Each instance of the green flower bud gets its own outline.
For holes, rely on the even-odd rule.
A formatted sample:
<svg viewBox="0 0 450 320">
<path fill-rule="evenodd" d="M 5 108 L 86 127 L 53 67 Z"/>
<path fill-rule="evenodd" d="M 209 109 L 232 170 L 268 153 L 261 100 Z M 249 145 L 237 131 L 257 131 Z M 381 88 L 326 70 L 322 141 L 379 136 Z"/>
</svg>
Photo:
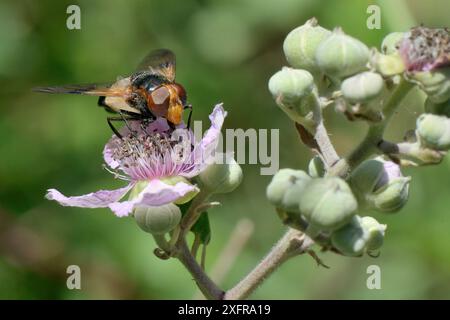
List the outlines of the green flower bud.
<svg viewBox="0 0 450 320">
<path fill-rule="evenodd" d="M 313 76 L 308 71 L 284 67 L 272 76 L 269 81 L 268 86 L 271 93 L 280 108 L 293 120 L 300 123 L 308 122 L 312 122 L 313 110 L 319 107 L 317 99 L 314 93 L 315 86 Z"/>
<path fill-rule="evenodd" d="M 292 213 L 300 213 L 299 206 L 300 198 L 307 184 L 311 178 L 306 175 L 301 178 L 296 180 L 292 187 L 288 188 L 285 193 L 282 200 L 281 204 L 279 207 L 287 212 Z"/>
<path fill-rule="evenodd" d="M 377 191 L 370 197 L 370 200 L 373 204 L 374 208 L 384 212 L 395 212 L 401 209 L 406 203 L 408 199 L 409 191 L 409 183 L 411 179 L 410 177 L 401 177 L 399 178 L 393 179 L 390 183 Z"/>
<path fill-rule="evenodd" d="M 378 250 L 383 244 L 386 227 L 387 229 L 386 225 L 381 224 L 374 218 L 369 216 L 365 216 L 360 219 L 360 223 L 362 227 L 367 233 L 368 235 L 366 243 L 366 250 L 371 251 Z"/>
<path fill-rule="evenodd" d="M 383 243 L 386 226 L 378 223 L 373 217 L 364 217 L 354 216 L 350 222 L 341 228 L 333 232 L 331 236 L 331 242 L 333 246 L 346 256 L 360 256 L 365 252 L 369 252 L 380 249 Z"/>
<path fill-rule="evenodd" d="M 309 223 L 312 230 L 319 230 L 328 231 L 337 229 L 346 224 L 353 216 L 357 207 L 357 202 L 346 182 L 340 178 L 334 177 L 328 177 L 324 178 L 319 178 L 311 180 L 306 186 L 300 198 L 300 204 L 299 208 L 301 213 Z"/>
<path fill-rule="evenodd" d="M 373 209 L 389 212 L 398 210 L 406 203 L 408 194 L 408 185 L 411 178 L 402 176 L 399 166 L 393 162 L 384 160 L 380 158 L 367 160 L 362 163 L 354 170 L 349 178 L 348 182 L 358 200 L 359 205 L 364 208 Z"/>
<path fill-rule="evenodd" d="M 427 94 L 431 101 L 438 103 L 444 103 L 450 99 L 450 67 L 448 67 L 429 72 L 417 72 L 409 75 L 409 80 L 415 83 Z"/>
<path fill-rule="evenodd" d="M 343 33 L 342 29 L 336 28 L 331 35 L 321 43 L 317 49 L 315 58 L 317 64 L 323 72 L 333 78 L 343 78 L 357 73 L 364 70 L 368 61 L 369 55 L 369 50 L 365 44 L 354 38 Z"/>
<path fill-rule="evenodd" d="M 370 66 L 372 67 L 379 73 L 385 77 L 389 77 L 403 73 L 405 70 L 405 66 L 403 61 L 401 57 L 397 52 L 386 55 L 380 53 L 375 50 L 372 50 L 370 56 Z"/>
<path fill-rule="evenodd" d="M 310 176 L 314 178 L 317 178 L 322 177 L 325 175 L 326 171 L 325 165 L 321 158 L 318 156 L 314 156 L 310 161 L 308 167 L 308 171 Z"/>
<path fill-rule="evenodd" d="M 299 206 L 300 196 L 306 185 L 311 179 L 304 171 L 289 169 L 281 169 L 275 174 L 267 188 L 266 193 L 268 199 L 275 207 L 281 208 L 288 212 L 299 213 Z"/>
<path fill-rule="evenodd" d="M 430 98 L 427 98 L 425 102 L 425 112 L 427 113 L 431 113 L 437 115 L 442 115 L 450 118 L 450 99 L 443 103 L 437 103 L 433 102 Z"/>
<path fill-rule="evenodd" d="M 339 229 L 334 231 L 331 236 L 331 242 L 333 246 L 343 254 L 347 256 L 360 256 L 364 253 L 368 236 L 367 232 L 361 227 L 361 218 L 358 216 L 354 216 L 352 220 L 347 224 Z"/>
<path fill-rule="evenodd" d="M 162 206 L 154 207 L 146 206 L 148 207 L 137 207 L 134 211 L 134 217 L 138 225 L 143 231 L 156 235 L 162 235 L 173 230 L 177 226 L 180 221 L 182 216 L 179 208 L 175 205 L 170 203 Z"/>
<path fill-rule="evenodd" d="M 317 48 L 322 41 L 331 35 L 330 31 L 319 26 L 316 19 L 312 18 L 303 25 L 291 31 L 284 40 L 283 47 L 284 53 L 288 62 L 292 67 L 300 69 L 305 69 L 311 72 L 317 72 L 319 69 L 315 61 L 315 53 Z"/>
<path fill-rule="evenodd" d="M 354 193 L 358 195 L 362 195 L 371 194 L 381 188 L 388 184 L 391 180 L 402 176 L 399 166 L 391 161 L 386 161 L 379 157 L 378 158 L 367 160 L 363 162 L 354 170 L 349 178 L 348 182 Z"/>
<path fill-rule="evenodd" d="M 380 95 L 384 88 L 384 82 L 382 77 L 378 73 L 368 72 L 362 72 L 344 80 L 341 85 L 341 91 L 343 95 L 349 102 L 354 103 L 362 103 L 367 102 L 375 98 Z"/>
<path fill-rule="evenodd" d="M 450 150 L 450 119 L 445 116 L 441 116 L 430 114 L 423 114 L 418 117 L 416 124 L 416 132 L 419 138 L 421 145 L 437 150 Z"/>
<path fill-rule="evenodd" d="M 224 155 L 223 163 L 214 163 L 210 165 L 203 171 L 202 171 L 198 177 L 198 180 L 201 186 L 216 194 L 223 193 L 228 193 L 232 191 L 238 187 L 242 181 L 243 175 L 240 165 L 236 162 L 231 153 L 228 153 Z"/>
<path fill-rule="evenodd" d="M 389 34 L 383 39 L 381 47 L 381 51 L 385 54 L 391 54 L 397 52 L 399 48 L 399 42 L 404 38 L 405 34 L 406 33 L 400 32 L 393 32 Z"/>
</svg>

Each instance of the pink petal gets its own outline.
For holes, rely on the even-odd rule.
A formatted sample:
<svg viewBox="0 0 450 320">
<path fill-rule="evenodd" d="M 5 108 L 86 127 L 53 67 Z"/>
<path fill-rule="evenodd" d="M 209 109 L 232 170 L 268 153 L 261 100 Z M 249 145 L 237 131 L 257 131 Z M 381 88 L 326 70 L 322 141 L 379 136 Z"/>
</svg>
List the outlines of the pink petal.
<svg viewBox="0 0 450 320">
<path fill-rule="evenodd" d="M 198 190 L 195 186 L 183 182 L 179 182 L 174 185 L 169 185 L 159 180 L 156 179 L 149 182 L 149 184 L 144 189 L 135 199 L 127 201 L 111 203 L 108 207 L 119 217 L 128 216 L 136 206 L 159 206 L 173 202 L 184 196 L 190 192 Z"/>
<path fill-rule="evenodd" d="M 84 195 L 80 196 L 67 197 L 65 196 L 55 189 L 50 189 L 47 191 L 46 198 L 49 200 L 55 200 L 60 204 L 64 206 L 78 207 L 91 208 L 95 208 L 108 207 L 112 203 L 119 201 L 133 186 L 133 184 L 129 184 L 128 186 L 118 189 L 114 190 L 102 190 Z"/>
<path fill-rule="evenodd" d="M 119 139 L 115 136 L 113 136 L 107 143 L 104 148 L 103 153 L 104 160 L 107 165 L 113 170 L 119 167 L 120 163 L 118 161 L 114 160 L 113 155 L 114 150 L 116 147 L 117 143 L 119 143 Z"/>
<path fill-rule="evenodd" d="M 227 113 L 223 108 L 223 104 L 219 104 L 215 106 L 213 111 L 209 117 L 211 122 L 211 126 L 205 133 L 202 139 L 195 147 L 193 151 L 193 161 L 196 165 L 194 169 L 184 176 L 189 178 L 197 175 L 210 164 L 214 157 L 215 152 L 218 144 L 221 133 L 222 126 Z"/>
</svg>

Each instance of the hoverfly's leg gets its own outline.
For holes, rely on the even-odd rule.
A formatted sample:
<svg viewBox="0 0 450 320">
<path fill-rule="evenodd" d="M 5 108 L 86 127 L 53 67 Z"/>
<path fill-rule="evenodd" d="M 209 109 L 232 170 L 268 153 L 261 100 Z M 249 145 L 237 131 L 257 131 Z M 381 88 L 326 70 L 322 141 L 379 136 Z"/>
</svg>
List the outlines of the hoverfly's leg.
<svg viewBox="0 0 450 320">
<path fill-rule="evenodd" d="M 150 134 L 147 129 L 148 129 L 148 125 L 150 124 L 151 119 L 147 118 L 143 118 L 141 119 L 140 120 L 140 127 L 142 131 L 147 137 L 151 135 Z"/>
<path fill-rule="evenodd" d="M 132 128 L 127 120 L 127 119 L 123 113 L 121 112 L 119 112 L 119 114 L 121 118 L 125 123 L 126 126 L 130 132 L 133 136 L 133 137 L 137 138 L 137 134 L 138 132 L 132 129 Z M 133 118 L 128 118 L 128 120 L 133 120 Z"/>
<path fill-rule="evenodd" d="M 109 126 L 113 132 L 119 139 L 123 140 L 123 138 L 121 134 L 118 131 L 113 125 L 111 121 L 123 121 L 123 119 L 122 118 L 112 117 L 107 117 L 107 122 Z"/>
<path fill-rule="evenodd" d="M 191 104 L 187 105 L 183 108 L 186 109 L 190 109 L 189 115 L 188 116 L 187 127 L 188 131 L 190 128 L 192 115 L 193 109 Z"/>
</svg>

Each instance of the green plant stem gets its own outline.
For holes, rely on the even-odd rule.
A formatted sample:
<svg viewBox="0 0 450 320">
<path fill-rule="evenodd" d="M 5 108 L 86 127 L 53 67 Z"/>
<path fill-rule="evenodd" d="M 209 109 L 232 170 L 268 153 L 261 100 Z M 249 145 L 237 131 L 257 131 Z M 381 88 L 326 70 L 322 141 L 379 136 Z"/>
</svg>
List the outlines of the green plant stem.
<svg viewBox="0 0 450 320">
<path fill-rule="evenodd" d="M 184 239 L 178 243 L 177 250 L 176 258 L 181 262 L 190 273 L 193 277 L 198 287 L 203 294 L 207 299 L 218 300 L 223 299 L 224 291 L 219 288 L 209 277 L 195 259 L 192 255 Z"/>
<path fill-rule="evenodd" d="M 371 155 L 378 152 L 378 146 L 383 140 L 384 131 L 389 123 L 392 116 L 402 100 L 409 92 L 413 85 L 410 83 L 402 79 L 390 96 L 383 108 L 383 120 L 377 123 L 371 124 L 364 139 L 360 143 L 350 154 L 349 156 L 340 160 L 328 173 L 329 176 L 338 176 L 346 178 L 352 170 Z"/>
</svg>

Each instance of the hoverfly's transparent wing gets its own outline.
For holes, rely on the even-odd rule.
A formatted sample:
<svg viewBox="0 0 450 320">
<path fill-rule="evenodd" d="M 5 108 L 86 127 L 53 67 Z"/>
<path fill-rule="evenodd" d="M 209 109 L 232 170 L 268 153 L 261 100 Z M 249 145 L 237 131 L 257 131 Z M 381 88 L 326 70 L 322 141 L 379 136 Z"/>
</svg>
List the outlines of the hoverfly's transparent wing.
<svg viewBox="0 0 450 320">
<path fill-rule="evenodd" d="M 172 82 L 175 80 L 176 66 L 176 59 L 175 55 L 171 50 L 165 49 L 158 49 L 150 52 L 141 62 L 136 71 L 146 71 L 150 70 L 150 72 L 161 75 L 167 79 Z"/>
<path fill-rule="evenodd" d="M 98 96 L 123 96 L 123 88 L 118 88 L 111 84 L 80 84 L 78 85 L 70 85 L 56 86 L 40 87 L 36 87 L 32 89 L 35 93 L 36 92 L 55 94 L 78 94 Z"/>
<path fill-rule="evenodd" d="M 130 82 L 130 77 L 118 79 L 115 83 L 109 84 L 97 84 L 75 85 L 56 86 L 46 87 L 39 87 L 33 88 L 33 91 L 38 92 L 56 94 L 78 94 L 96 96 L 100 96 L 99 105 L 107 108 L 107 110 L 111 110 L 114 112 L 119 112 L 124 111 L 135 114 L 139 114 L 141 112 L 134 107 L 129 105 L 127 98 L 129 94 Z"/>
</svg>

